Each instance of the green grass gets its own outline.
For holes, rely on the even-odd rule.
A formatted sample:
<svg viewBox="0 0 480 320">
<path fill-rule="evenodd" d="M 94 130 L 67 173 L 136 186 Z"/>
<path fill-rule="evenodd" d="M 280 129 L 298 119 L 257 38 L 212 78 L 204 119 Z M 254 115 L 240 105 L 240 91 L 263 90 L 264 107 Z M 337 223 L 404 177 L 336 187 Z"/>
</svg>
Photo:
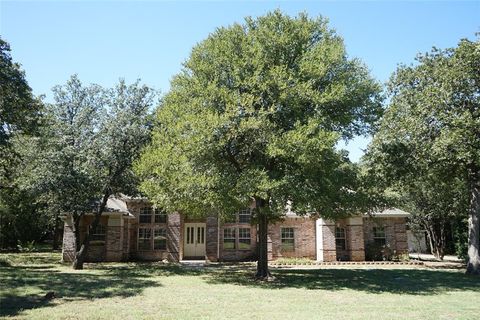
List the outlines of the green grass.
<svg viewBox="0 0 480 320">
<path fill-rule="evenodd" d="M 293 270 L 289 269 L 272 269 L 276 281 L 265 283 L 257 282 L 252 278 L 253 270 L 251 264 L 215 266 L 200 269 L 154 263 L 87 264 L 86 269 L 79 271 L 70 270 L 70 266 L 59 264 L 59 253 L 21 253 L 17 254 L 0 254 L 0 317 L 10 317 L 26 319 L 354 319 L 478 319 L 480 312 L 480 278 L 463 275 L 462 271 L 446 270 L 432 270 L 419 268 L 387 269 L 350 268 Z M 48 291 L 54 291 L 57 297 L 50 301 L 43 298 Z"/>
</svg>

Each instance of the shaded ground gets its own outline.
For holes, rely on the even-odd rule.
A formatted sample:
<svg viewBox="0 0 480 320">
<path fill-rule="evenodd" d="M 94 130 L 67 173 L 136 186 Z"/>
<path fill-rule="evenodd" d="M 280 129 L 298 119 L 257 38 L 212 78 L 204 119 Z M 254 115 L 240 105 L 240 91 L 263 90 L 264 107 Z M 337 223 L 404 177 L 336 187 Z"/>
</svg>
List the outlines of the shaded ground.
<svg viewBox="0 0 480 320">
<path fill-rule="evenodd" d="M 36 318 L 40 319 L 65 318 L 82 319 L 99 318 L 185 318 L 279 318 L 318 318 L 361 319 L 376 316 L 381 318 L 446 319 L 456 318 L 471 319 L 480 313 L 480 279 L 454 270 L 430 270 L 425 268 L 399 269 L 347 268 L 337 269 L 273 269 L 276 281 L 264 283 L 252 279 L 253 269 L 252 264 L 225 265 L 197 268 L 157 263 L 88 264 L 86 270 L 74 271 L 68 266 L 58 263 L 59 254 L 37 253 L 33 254 L 0 254 L 0 317 Z M 56 299 L 44 299 L 46 292 L 55 292 Z"/>
</svg>

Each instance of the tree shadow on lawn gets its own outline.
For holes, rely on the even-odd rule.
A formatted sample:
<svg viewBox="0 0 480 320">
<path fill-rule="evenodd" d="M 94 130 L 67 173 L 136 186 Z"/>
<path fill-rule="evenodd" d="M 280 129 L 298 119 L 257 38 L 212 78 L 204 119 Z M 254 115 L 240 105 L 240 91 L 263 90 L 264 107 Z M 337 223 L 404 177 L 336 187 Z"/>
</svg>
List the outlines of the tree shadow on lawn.
<svg viewBox="0 0 480 320">
<path fill-rule="evenodd" d="M 276 269 L 271 271 L 276 280 L 269 282 L 256 281 L 253 276 L 255 270 L 235 267 L 230 268 L 219 268 L 205 276 L 206 282 L 214 284 L 232 284 L 270 289 L 295 288 L 302 288 L 312 290 L 342 290 L 347 289 L 375 294 L 388 293 L 418 295 L 433 295 L 449 291 L 471 291 L 480 293 L 480 277 L 469 276 L 457 271 L 418 269 L 298 269 Z"/>
<path fill-rule="evenodd" d="M 83 272 L 62 272 L 49 266 L 42 267 L 36 266 L 13 266 L 0 269 L 1 273 L 0 310 L 0 316 L 14 316 L 23 310 L 48 306 L 52 304 L 54 300 L 45 299 L 45 294 L 49 292 L 55 292 L 55 298 L 61 298 L 65 300 L 75 300 L 94 299 L 114 297 L 128 297 L 138 295 L 147 287 L 161 286 L 158 282 L 150 279 L 123 272 L 114 268 L 108 272 L 93 273 Z"/>
</svg>

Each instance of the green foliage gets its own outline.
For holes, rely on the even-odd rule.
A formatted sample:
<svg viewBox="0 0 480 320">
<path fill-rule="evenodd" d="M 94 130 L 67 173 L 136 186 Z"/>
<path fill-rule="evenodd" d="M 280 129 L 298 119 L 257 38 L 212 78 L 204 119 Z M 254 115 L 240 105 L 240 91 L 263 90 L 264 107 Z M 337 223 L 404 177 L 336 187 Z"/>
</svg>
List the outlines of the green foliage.
<svg viewBox="0 0 480 320">
<path fill-rule="evenodd" d="M 394 259 L 394 253 L 392 249 L 390 247 L 383 245 L 378 244 L 374 242 L 370 242 L 372 243 L 367 243 L 365 247 L 365 259 L 368 261 L 390 261 Z"/>
<path fill-rule="evenodd" d="M 12 61 L 9 45 L 0 38 L 0 247 L 16 248 L 17 241 L 26 241 L 39 240 L 44 234 L 44 229 L 48 224 L 48 220 L 38 216 L 39 209 L 32 200 L 32 194 L 19 186 L 18 177 L 24 169 L 22 154 L 24 149 L 22 142 L 27 139 L 31 139 L 36 132 L 41 119 L 42 105 L 40 100 L 34 98 L 19 64 Z"/>
<path fill-rule="evenodd" d="M 38 120 L 41 105 L 33 96 L 31 90 L 25 78 L 25 74 L 21 69 L 19 64 L 12 61 L 9 44 L 0 38 L 0 132 L 0 150 L 4 151 L 3 149 L 8 146 L 10 138 L 18 133 L 30 133 L 34 131 Z M 1 153 L 2 158 L 8 154 Z"/>
<path fill-rule="evenodd" d="M 244 23 L 219 28 L 206 39 L 195 46 L 182 71 L 173 78 L 170 92 L 164 97 L 158 110 L 152 142 L 145 150 L 135 168 L 142 178 L 141 188 L 153 202 L 169 210 L 180 209 L 191 215 L 203 215 L 215 212 L 227 216 L 255 199 L 265 199 L 272 217 L 284 213 L 286 203 L 291 200 L 292 210 L 298 213 L 319 212 L 328 218 L 358 211 L 356 169 L 349 161 L 345 153 L 334 149 L 338 140 L 369 132 L 380 114 L 380 86 L 369 76 L 367 68 L 357 59 L 348 59 L 342 39 L 328 25 L 324 18 L 310 19 L 305 13 L 293 18 L 276 11 L 255 19 L 247 18 Z"/>
<path fill-rule="evenodd" d="M 17 245 L 17 248 L 19 252 L 32 252 L 37 251 L 34 240 L 30 241 L 28 241 L 23 243 L 19 241 Z"/>
<path fill-rule="evenodd" d="M 131 164 L 149 138 L 150 130 L 149 108 L 152 104 L 153 94 L 152 90 L 137 83 L 127 86 L 122 79 L 114 89 L 103 89 L 97 85 L 83 86 L 75 75 L 65 85 L 54 87 L 55 103 L 47 106 L 46 113 L 48 123 L 43 129 L 40 157 L 37 153 L 30 159 L 33 167 L 32 174 L 26 182 L 34 181 L 36 186 L 45 196 L 47 201 L 61 212 L 80 213 L 93 211 L 92 203 L 99 200 L 106 192 L 110 194 L 123 192 L 132 194 L 136 185 L 136 179 L 131 170 Z"/>
<path fill-rule="evenodd" d="M 480 208 L 468 205 L 476 184 L 480 183 L 480 72 L 480 41 L 460 40 L 458 47 L 444 50 L 433 48 L 431 52 L 418 56 L 416 65 L 399 67 L 389 82 L 389 90 L 391 101 L 365 159 L 365 165 L 368 169 L 368 174 L 378 185 L 395 190 L 399 196 L 394 202 L 412 213 L 413 223 L 419 224 L 421 229 L 427 230 L 430 237 L 441 242 L 442 233 L 446 233 L 445 226 L 458 217 L 466 217 L 469 211 L 479 215 Z"/>
</svg>

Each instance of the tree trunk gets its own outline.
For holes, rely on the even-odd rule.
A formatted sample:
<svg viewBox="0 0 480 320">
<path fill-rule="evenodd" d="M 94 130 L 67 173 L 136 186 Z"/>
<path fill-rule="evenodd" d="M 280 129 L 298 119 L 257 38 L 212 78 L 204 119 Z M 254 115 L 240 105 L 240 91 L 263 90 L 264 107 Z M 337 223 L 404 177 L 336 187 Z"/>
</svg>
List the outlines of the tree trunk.
<svg viewBox="0 0 480 320">
<path fill-rule="evenodd" d="M 440 228 L 439 233 L 440 231 L 438 247 L 439 255 L 439 259 L 443 261 L 445 253 L 446 240 L 445 231 L 445 224 L 443 220 L 440 224 Z"/>
<path fill-rule="evenodd" d="M 268 210 L 266 207 L 266 201 L 262 199 L 256 199 L 256 207 L 258 223 L 258 236 L 259 240 L 258 247 L 258 254 L 257 269 L 255 277 L 261 280 L 267 280 L 271 278 L 271 274 L 268 267 Z"/>
<path fill-rule="evenodd" d="M 433 242 L 433 237 L 430 229 L 426 227 L 427 237 L 429 241 L 429 245 L 431 254 L 435 255 L 435 252 Z"/>
<path fill-rule="evenodd" d="M 87 232 L 80 247 L 75 255 L 75 259 L 72 266 L 74 270 L 79 270 L 83 269 L 83 265 L 88 251 L 90 239 L 90 232 Z M 93 230 L 95 230 L 100 221 L 100 218 L 106 206 L 106 204 L 110 195 L 110 192 L 105 192 L 104 197 L 103 195 L 102 201 L 96 211 L 94 219 L 90 227 Z"/>
<path fill-rule="evenodd" d="M 480 172 L 477 170 L 473 172 L 471 181 L 471 195 L 469 212 L 468 225 L 468 260 L 466 273 L 474 275 L 480 275 L 480 255 L 479 251 L 480 231 Z"/>
</svg>

